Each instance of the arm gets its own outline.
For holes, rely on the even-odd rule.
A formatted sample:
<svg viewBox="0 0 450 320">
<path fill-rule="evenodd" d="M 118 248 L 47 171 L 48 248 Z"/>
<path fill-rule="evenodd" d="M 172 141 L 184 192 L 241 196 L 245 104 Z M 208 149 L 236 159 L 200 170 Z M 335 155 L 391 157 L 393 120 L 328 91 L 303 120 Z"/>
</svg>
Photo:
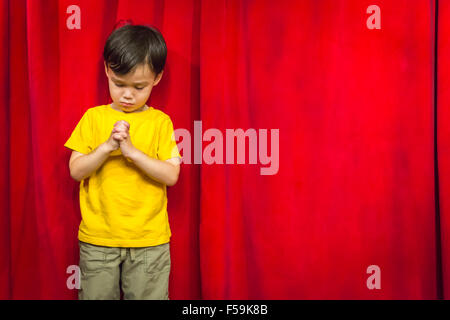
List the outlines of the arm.
<svg viewBox="0 0 450 320">
<path fill-rule="evenodd" d="M 120 142 L 127 134 L 116 131 L 114 127 L 107 141 L 101 144 L 95 149 L 88 154 L 85 155 L 77 151 L 73 151 L 71 158 L 69 162 L 69 166 L 71 175 L 76 181 L 80 181 L 88 177 L 101 166 L 108 157 L 111 152 L 118 149 L 120 145 Z M 125 123 L 124 125 L 128 130 L 129 124 Z"/>
<path fill-rule="evenodd" d="M 134 146 L 129 135 L 129 124 L 127 127 L 125 121 L 120 121 L 114 125 L 113 134 L 120 134 L 120 148 L 123 156 L 131 161 L 149 177 L 158 182 L 170 186 L 175 185 L 178 180 L 180 169 L 180 162 L 178 157 L 165 160 L 165 161 L 150 157 L 146 154 Z"/>
<path fill-rule="evenodd" d="M 133 161 L 143 172 L 151 178 L 155 180 L 168 186 L 174 186 L 178 180 L 180 170 L 180 166 L 178 158 L 169 159 L 165 161 L 160 160 L 152 158 L 147 155 L 136 148 L 129 156 L 129 159 Z"/>
<path fill-rule="evenodd" d="M 99 168 L 108 157 L 113 150 L 109 147 L 107 143 L 103 143 L 95 149 L 86 155 L 76 151 L 73 151 L 69 162 L 69 165 L 71 177 L 77 181 L 80 181 L 88 177 L 95 171 Z"/>
</svg>

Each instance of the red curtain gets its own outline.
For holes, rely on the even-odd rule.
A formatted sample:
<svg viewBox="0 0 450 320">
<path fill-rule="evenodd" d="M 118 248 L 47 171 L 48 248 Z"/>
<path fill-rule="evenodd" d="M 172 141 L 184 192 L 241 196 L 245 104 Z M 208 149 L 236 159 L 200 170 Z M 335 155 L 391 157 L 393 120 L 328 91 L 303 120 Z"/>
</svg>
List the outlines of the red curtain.
<svg viewBox="0 0 450 320">
<path fill-rule="evenodd" d="M 450 62 L 448 58 L 450 57 L 450 40 L 448 36 L 450 33 L 450 3 L 447 1 L 439 1 L 438 10 L 438 21 L 437 28 L 438 48 L 437 63 L 438 70 L 437 75 L 437 88 L 436 123 L 437 139 L 436 141 L 437 149 L 439 193 L 439 200 L 438 202 L 440 214 L 440 246 L 439 250 L 441 254 L 438 261 L 441 262 L 442 266 L 444 295 L 446 299 L 450 299 L 450 198 L 450 111 L 448 107 L 450 100 Z"/>
<path fill-rule="evenodd" d="M 1 143 L 1 157 L 0 283 L 0 297 L 6 299 L 75 299 L 77 291 L 67 288 L 68 266 L 79 264 L 77 234 L 79 222 L 78 183 L 70 178 L 68 166 L 70 151 L 62 146 L 87 108 L 110 102 L 101 54 L 105 40 L 118 20 L 130 19 L 136 24 L 152 24 L 162 31 L 168 46 L 168 61 L 162 82 L 154 89 L 149 104 L 170 114 L 176 129 L 185 129 L 191 134 L 190 147 L 182 151 L 185 158 L 179 182 L 169 189 L 169 220 L 173 234 L 171 239 L 172 267 L 169 288 L 171 299 L 426 299 L 447 298 L 450 288 L 449 267 L 450 222 L 449 218 L 450 162 L 446 83 L 449 79 L 447 63 L 450 6 L 443 1 L 418 0 L 224 1 L 21 0 L 0 2 L 1 45 L 8 50 L 0 50 Z M 240 148 L 226 148 L 229 129 L 255 130 L 258 148 L 255 165 L 247 153 L 242 164 L 236 164 Z M 80 7 L 80 29 L 67 28 L 68 6 Z M 381 29 L 369 29 L 366 22 L 373 15 L 366 10 L 373 4 L 380 8 Z M 368 289 L 369 266 L 378 266 L 381 288 Z M 223 152 L 216 149 L 213 157 L 226 163 L 207 164 L 208 147 L 218 144 L 222 136 Z M 262 175 L 262 170 L 270 166 L 261 152 L 265 142 L 276 174 Z M 438 72 L 435 68 L 435 45 L 438 38 Z M 225 162 L 233 150 L 236 157 L 233 165 Z M 252 141 L 247 141 L 246 152 L 251 150 Z"/>
</svg>

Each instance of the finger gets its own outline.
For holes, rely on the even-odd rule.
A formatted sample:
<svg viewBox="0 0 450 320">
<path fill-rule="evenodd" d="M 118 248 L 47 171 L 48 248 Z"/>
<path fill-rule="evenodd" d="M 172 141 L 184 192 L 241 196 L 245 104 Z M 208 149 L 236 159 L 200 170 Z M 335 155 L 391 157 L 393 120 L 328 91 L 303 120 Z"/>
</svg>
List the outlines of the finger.
<svg viewBox="0 0 450 320">
<path fill-rule="evenodd" d="M 117 127 L 115 128 L 120 127 L 124 125 L 120 122 L 116 122 L 114 125 L 114 127 Z"/>
<path fill-rule="evenodd" d="M 113 126 L 116 128 L 129 129 L 129 125 L 128 125 L 124 123 L 118 123 Z"/>
<path fill-rule="evenodd" d="M 121 124 L 129 128 L 130 126 L 130 125 L 127 121 L 123 120 L 120 120 L 116 122 L 115 125 L 119 125 Z"/>
<path fill-rule="evenodd" d="M 117 133 L 113 135 L 113 137 L 116 141 L 117 140 L 121 141 L 123 139 L 121 134 L 119 133 Z"/>
<path fill-rule="evenodd" d="M 113 128 L 113 133 L 121 133 L 126 132 L 126 128 L 115 128 L 114 130 Z"/>
<path fill-rule="evenodd" d="M 120 122 L 129 128 L 130 126 L 130 125 L 127 121 L 123 120 L 120 120 Z"/>
</svg>

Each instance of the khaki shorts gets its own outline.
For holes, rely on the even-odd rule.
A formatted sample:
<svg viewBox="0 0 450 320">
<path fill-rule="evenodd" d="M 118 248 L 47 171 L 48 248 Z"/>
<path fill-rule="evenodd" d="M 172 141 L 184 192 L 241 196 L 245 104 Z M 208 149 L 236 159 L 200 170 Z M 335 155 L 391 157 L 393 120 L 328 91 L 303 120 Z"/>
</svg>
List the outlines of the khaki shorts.
<svg viewBox="0 0 450 320">
<path fill-rule="evenodd" d="M 80 300 L 120 300 L 120 288 L 123 292 L 123 298 L 126 300 L 169 300 L 168 287 L 171 263 L 170 254 L 170 247 L 169 243 L 162 244 L 157 246 L 138 248 L 126 248 L 98 246 L 79 241 L 80 253 L 80 288 L 78 294 Z"/>
</svg>

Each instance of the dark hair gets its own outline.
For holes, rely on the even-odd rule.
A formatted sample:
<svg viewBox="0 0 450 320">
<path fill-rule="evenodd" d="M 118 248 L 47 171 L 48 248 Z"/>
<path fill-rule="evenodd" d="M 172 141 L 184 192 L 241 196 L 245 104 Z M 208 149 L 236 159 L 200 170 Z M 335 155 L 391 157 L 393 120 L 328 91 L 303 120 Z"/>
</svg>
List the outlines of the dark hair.
<svg viewBox="0 0 450 320">
<path fill-rule="evenodd" d="M 103 56 L 105 63 L 117 74 L 124 75 L 135 69 L 135 67 L 143 63 L 147 63 L 152 71 L 157 75 L 164 69 L 167 53 L 167 48 L 163 37 L 159 31 L 152 27 L 140 25 L 126 25 L 113 31 L 108 38 L 104 47 Z"/>
</svg>

